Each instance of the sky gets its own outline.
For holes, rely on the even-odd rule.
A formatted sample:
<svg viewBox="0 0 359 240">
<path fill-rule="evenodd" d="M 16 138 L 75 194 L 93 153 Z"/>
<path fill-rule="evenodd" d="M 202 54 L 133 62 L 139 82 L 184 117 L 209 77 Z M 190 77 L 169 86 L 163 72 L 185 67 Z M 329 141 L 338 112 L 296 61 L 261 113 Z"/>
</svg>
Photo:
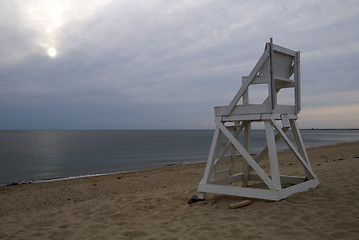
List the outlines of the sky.
<svg viewBox="0 0 359 240">
<path fill-rule="evenodd" d="M 51 0 L 17 1 L 0 0 L 0 130 L 83 129 L 214 129 L 213 107 L 227 105 L 241 86 L 241 76 L 248 75 L 263 52 L 265 43 L 272 37 L 275 44 L 301 52 L 301 76 L 302 110 L 299 115 L 298 125 L 302 128 L 359 128 L 359 1 L 297 1 L 256 1 L 148 0 L 144 1 L 108 0 L 69 0 L 57 1 Z M 253 99 L 263 97 L 268 93 L 262 89 L 253 89 Z"/>
</svg>

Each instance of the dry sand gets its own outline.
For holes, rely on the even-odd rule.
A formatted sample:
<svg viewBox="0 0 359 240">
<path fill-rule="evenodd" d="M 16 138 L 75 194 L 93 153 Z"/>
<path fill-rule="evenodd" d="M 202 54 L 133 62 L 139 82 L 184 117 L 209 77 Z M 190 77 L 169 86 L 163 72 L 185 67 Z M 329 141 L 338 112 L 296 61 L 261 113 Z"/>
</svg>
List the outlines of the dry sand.
<svg viewBox="0 0 359 240">
<path fill-rule="evenodd" d="M 302 193 L 298 193 L 278 202 L 252 199 L 252 205 L 237 209 L 229 209 L 229 204 L 238 202 L 246 198 L 210 194 L 205 202 L 200 202 L 190 205 L 186 203 L 196 192 L 196 187 L 202 177 L 205 163 L 175 166 L 95 177 L 62 181 L 5 187 L 0 188 L 0 239 L 359 239 L 359 142 L 309 149 L 308 153 L 313 169 L 320 179 L 320 187 Z M 283 163 L 284 168 L 290 171 L 295 165 Z M 288 152 L 283 152 L 280 157 L 293 158 Z"/>
</svg>

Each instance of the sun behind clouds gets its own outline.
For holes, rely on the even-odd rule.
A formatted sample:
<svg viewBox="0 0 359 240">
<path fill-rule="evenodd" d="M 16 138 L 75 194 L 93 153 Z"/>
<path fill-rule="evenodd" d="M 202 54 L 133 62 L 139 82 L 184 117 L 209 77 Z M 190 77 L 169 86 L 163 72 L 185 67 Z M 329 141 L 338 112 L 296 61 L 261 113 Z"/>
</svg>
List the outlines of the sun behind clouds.
<svg viewBox="0 0 359 240">
<path fill-rule="evenodd" d="M 57 50 L 54 48 L 52 47 L 47 49 L 47 53 L 51 58 L 55 58 L 57 55 Z"/>
</svg>

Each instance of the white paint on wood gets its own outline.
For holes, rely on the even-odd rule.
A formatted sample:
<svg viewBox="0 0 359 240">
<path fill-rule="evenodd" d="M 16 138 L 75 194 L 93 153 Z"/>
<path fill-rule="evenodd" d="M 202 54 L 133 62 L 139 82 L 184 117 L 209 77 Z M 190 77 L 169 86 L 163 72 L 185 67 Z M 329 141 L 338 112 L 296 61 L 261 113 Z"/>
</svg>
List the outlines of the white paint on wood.
<svg viewBox="0 0 359 240">
<path fill-rule="evenodd" d="M 301 109 L 301 95 L 300 78 L 300 53 L 299 50 L 296 54 L 294 65 L 294 75 L 295 93 L 295 104 L 297 108 L 297 112 L 299 112 Z"/>
<path fill-rule="evenodd" d="M 212 142 L 209 155 L 208 158 L 206 167 L 202 181 L 206 184 L 209 180 L 210 175 L 212 174 L 212 170 L 214 163 L 215 155 L 218 150 L 218 144 L 220 136 L 220 133 L 219 128 L 216 128 Z"/>
<path fill-rule="evenodd" d="M 244 147 L 247 152 L 250 152 L 250 138 L 251 126 L 251 122 L 249 121 L 245 121 L 244 126 L 245 124 L 244 141 Z M 251 169 L 250 166 L 247 161 L 243 161 L 242 168 L 243 166 L 243 185 L 244 187 L 248 185 L 248 178 L 250 170 Z"/>
<path fill-rule="evenodd" d="M 233 110 L 231 116 L 239 115 L 258 114 L 267 114 L 268 112 L 268 108 L 267 104 L 251 104 L 247 105 L 237 105 Z M 296 114 L 296 110 L 295 106 L 287 105 L 276 105 L 276 108 L 270 113 L 283 114 Z M 222 106 L 220 107 L 215 107 L 215 116 L 218 117 L 222 117 L 222 116 L 226 117 L 225 112 L 227 111 L 227 107 L 226 106 Z"/>
<path fill-rule="evenodd" d="M 318 186 L 319 182 L 310 165 L 308 157 L 296 122 L 298 113 L 301 109 L 300 84 L 300 52 L 295 51 L 273 44 L 271 39 L 270 43 L 266 43 L 265 51 L 248 76 L 242 77 L 242 85 L 228 106 L 215 107 L 215 119 L 216 127 L 203 178 L 198 186 L 199 198 L 204 199 L 207 193 L 227 194 L 237 196 L 259 198 L 277 201 L 297 192 L 304 191 Z M 306 177 L 280 175 L 276 144 L 282 138 L 296 156 L 306 173 Z M 251 122 L 264 122 L 266 137 L 266 146 L 254 160 L 250 153 Z M 253 84 L 268 84 L 268 95 L 262 104 L 251 104 L 249 88 Z M 294 88 L 294 105 L 277 104 L 277 94 L 283 88 Z M 257 164 L 268 154 L 270 164 L 270 174 L 266 174 L 264 170 Z M 227 169 L 217 172 L 218 164 L 223 160 L 229 160 L 229 165 Z M 254 181 L 265 182 L 266 188 L 253 188 L 250 184 Z M 291 142 L 286 133 L 288 129 L 292 130 L 296 146 Z M 234 161 L 241 161 L 243 172 L 234 169 Z M 244 144 L 239 143 L 238 138 L 244 128 Z M 228 139 L 225 143 L 220 141 L 222 134 Z M 242 188 L 237 185 L 228 186 L 242 181 Z M 293 184 L 293 186 L 283 188 L 282 184 Z M 236 157 L 236 150 L 241 154 L 242 158 Z M 277 132 L 274 137 L 273 126 Z M 281 126 L 275 121 L 282 121 Z"/>
<path fill-rule="evenodd" d="M 282 114 L 281 117 L 282 125 L 285 129 L 286 127 L 289 128 L 290 126 L 289 116 L 286 114 Z"/>
<path fill-rule="evenodd" d="M 226 178 L 223 178 L 211 181 L 211 182 L 208 183 L 212 184 L 222 184 L 227 185 L 229 184 L 238 182 L 243 180 L 243 174 L 241 173 L 242 174 L 237 174 L 230 176 Z"/>
<path fill-rule="evenodd" d="M 271 178 L 277 189 L 280 189 L 281 187 L 280 177 L 279 170 L 276 147 L 274 135 L 273 128 L 270 122 L 268 121 L 264 121 L 265 126 L 266 138 L 267 142 L 269 158 L 271 174 Z"/>
<path fill-rule="evenodd" d="M 247 115 L 232 115 L 228 116 L 216 117 L 219 121 L 227 122 L 238 121 L 263 121 L 269 119 L 281 120 L 281 114 L 249 114 Z M 294 114 L 288 114 L 290 120 L 291 119 L 298 119 L 298 116 Z"/>
<path fill-rule="evenodd" d="M 306 181 L 306 179 L 305 177 L 295 176 L 291 176 L 281 175 L 280 177 L 282 185 L 283 184 L 298 184 Z M 259 181 L 261 180 L 258 174 L 252 173 L 251 172 L 250 176 L 249 176 L 252 181 Z M 271 177 L 271 175 L 268 176 Z"/>
<path fill-rule="evenodd" d="M 273 44 L 273 51 L 289 55 L 294 57 L 296 55 L 296 51 L 291 50 L 287 48 L 277 45 Z"/>
<path fill-rule="evenodd" d="M 264 199 L 277 201 L 281 199 L 279 199 L 278 191 L 273 191 L 268 189 L 264 189 L 250 188 L 245 187 L 229 186 L 225 185 L 209 184 L 199 184 L 198 188 L 199 192 L 215 193 L 220 194 L 236 196 L 254 198 L 260 198 Z"/>
</svg>

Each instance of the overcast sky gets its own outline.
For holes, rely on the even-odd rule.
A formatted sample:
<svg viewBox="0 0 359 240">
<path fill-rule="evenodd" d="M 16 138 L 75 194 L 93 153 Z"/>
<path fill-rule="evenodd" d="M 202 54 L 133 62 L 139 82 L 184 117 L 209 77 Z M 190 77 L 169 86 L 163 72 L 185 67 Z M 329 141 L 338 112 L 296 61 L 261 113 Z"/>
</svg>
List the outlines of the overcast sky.
<svg viewBox="0 0 359 240">
<path fill-rule="evenodd" d="M 0 0 L 0 130 L 13 129 L 214 129 L 213 106 L 227 105 L 241 86 L 241 75 L 248 75 L 263 51 L 265 43 L 273 36 L 274 43 L 301 52 L 302 111 L 299 116 L 299 126 L 303 128 L 359 128 L 359 1 L 353 1 L 202 1 L 198 0 L 128 1 L 99 1 L 85 0 L 55 1 L 51 0 L 31 1 Z M 262 97 L 267 93 L 259 90 L 251 94 L 255 97 Z"/>
</svg>

